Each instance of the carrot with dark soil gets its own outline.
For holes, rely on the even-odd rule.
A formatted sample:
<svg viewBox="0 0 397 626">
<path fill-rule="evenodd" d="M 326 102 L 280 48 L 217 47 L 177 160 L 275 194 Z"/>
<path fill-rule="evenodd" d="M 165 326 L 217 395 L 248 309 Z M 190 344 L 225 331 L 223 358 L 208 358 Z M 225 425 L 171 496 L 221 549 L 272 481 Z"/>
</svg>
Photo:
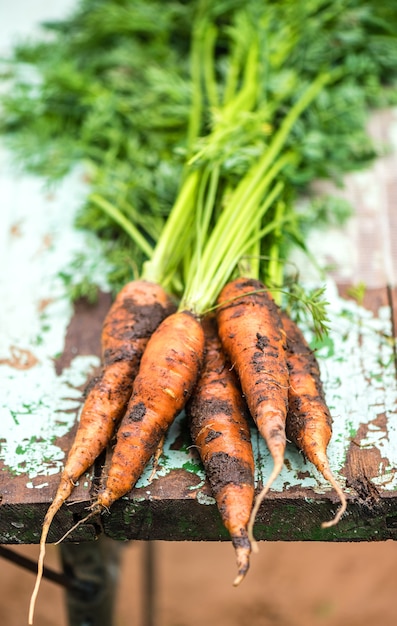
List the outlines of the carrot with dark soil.
<svg viewBox="0 0 397 626">
<path fill-rule="evenodd" d="M 283 312 L 282 321 L 287 340 L 287 361 L 290 373 L 289 406 L 286 429 L 288 439 L 294 442 L 298 448 L 332 486 L 340 499 L 341 505 L 335 516 L 332 520 L 323 523 L 321 527 L 329 527 L 338 523 L 347 507 L 346 496 L 331 471 L 326 451 L 332 435 L 332 418 L 326 402 L 322 383 L 320 377 L 320 368 L 314 353 L 311 349 L 300 329 L 287 315 Z"/>
<path fill-rule="evenodd" d="M 150 336 L 165 317 L 176 309 L 161 286 L 147 281 L 137 280 L 129 283 L 121 290 L 110 309 L 104 321 L 101 340 L 103 367 L 101 373 L 89 390 L 82 409 L 76 434 L 65 464 L 55 496 L 45 516 L 42 529 L 36 584 L 32 596 L 29 614 L 29 624 L 33 623 L 34 606 L 42 575 L 46 541 L 52 520 L 62 505 L 71 494 L 79 478 L 91 467 L 98 456 L 107 446 L 125 410 L 132 392 L 132 383 L 137 373 L 140 361 Z"/>
<path fill-rule="evenodd" d="M 164 320 L 150 338 L 142 358 L 139 371 L 134 381 L 132 394 L 128 406 L 117 433 L 117 438 L 104 488 L 98 495 L 92 506 L 93 511 L 107 509 L 117 500 L 131 490 L 141 475 L 148 462 L 157 449 L 164 435 L 175 418 L 183 408 L 191 394 L 199 374 L 204 354 L 204 333 L 200 322 L 197 317 L 188 311 L 178 311 Z"/>
<path fill-rule="evenodd" d="M 289 378 L 286 356 L 285 334 L 282 327 L 279 309 L 262 283 L 254 279 L 238 278 L 228 283 L 222 291 L 218 299 L 219 306 L 217 310 L 218 332 L 224 348 L 237 372 L 251 414 L 261 434 L 266 442 L 274 462 L 274 466 L 266 484 L 256 499 L 248 530 L 253 549 L 257 549 L 252 533 L 252 527 L 259 505 L 283 466 L 286 443 L 285 423 L 287 414 Z"/>
<path fill-rule="evenodd" d="M 250 436 L 248 409 L 243 399 L 237 377 L 225 355 L 217 331 L 216 322 L 214 316 L 207 316 L 203 321 L 205 337 L 205 355 L 203 368 L 190 401 L 186 407 L 193 444 L 197 447 L 223 522 L 230 534 L 236 554 L 238 574 L 234 581 L 235 587 L 241 582 L 248 571 L 251 546 L 247 532 L 247 528 L 254 500 L 254 460 Z"/>
<path fill-rule="evenodd" d="M 60 491 L 69 489 L 91 465 L 108 444 L 115 429 L 125 411 L 127 404 L 132 392 L 133 381 L 138 371 L 141 358 L 150 337 L 162 320 L 176 309 L 161 286 L 147 281 L 137 280 L 129 283 L 121 290 L 104 320 L 101 339 L 103 367 L 101 373 L 90 389 L 83 406 L 77 431 L 61 479 Z"/>
</svg>

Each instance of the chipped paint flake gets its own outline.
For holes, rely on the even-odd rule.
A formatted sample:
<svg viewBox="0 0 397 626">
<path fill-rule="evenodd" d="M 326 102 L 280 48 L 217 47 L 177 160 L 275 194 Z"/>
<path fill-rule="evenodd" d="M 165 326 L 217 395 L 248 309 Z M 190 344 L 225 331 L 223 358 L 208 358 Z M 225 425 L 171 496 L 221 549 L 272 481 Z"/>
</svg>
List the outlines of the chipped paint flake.
<svg viewBox="0 0 397 626">
<path fill-rule="evenodd" d="M 159 467 L 153 479 L 154 480 L 167 475 L 174 469 L 182 469 L 192 473 L 200 478 L 203 485 L 205 481 L 204 469 L 201 464 L 189 449 L 182 447 L 182 449 L 175 449 L 175 443 L 182 435 L 186 426 L 185 422 L 185 417 L 182 413 L 174 422 L 170 428 L 164 443 L 162 454 L 159 461 Z M 150 462 L 136 484 L 136 488 L 146 487 L 150 485 L 150 477 L 152 473 L 152 465 Z"/>
<path fill-rule="evenodd" d="M 33 483 L 29 481 L 26 485 L 27 488 L 31 489 L 35 488 L 40 489 L 48 486 L 49 484 L 48 482 L 44 482 L 39 484 L 33 484 Z"/>
<path fill-rule="evenodd" d="M 211 505 L 216 504 L 216 499 L 200 491 L 198 491 L 197 494 L 197 500 L 200 504 L 207 505 Z"/>
</svg>

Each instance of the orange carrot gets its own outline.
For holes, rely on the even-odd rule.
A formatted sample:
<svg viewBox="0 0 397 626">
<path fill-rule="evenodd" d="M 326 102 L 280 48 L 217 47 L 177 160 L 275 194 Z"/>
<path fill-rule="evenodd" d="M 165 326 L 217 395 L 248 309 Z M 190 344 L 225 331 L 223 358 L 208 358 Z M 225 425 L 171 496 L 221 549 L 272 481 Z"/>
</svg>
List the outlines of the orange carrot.
<svg viewBox="0 0 397 626">
<path fill-rule="evenodd" d="M 137 280 L 129 283 L 121 290 L 109 311 L 104 321 L 101 338 L 102 356 L 104 366 L 100 375 L 91 388 L 83 406 L 77 431 L 62 474 L 59 489 L 53 503 L 58 499 L 63 502 L 73 489 L 73 485 L 78 479 L 91 465 L 108 444 L 113 433 L 125 410 L 132 391 L 132 383 L 138 371 L 140 360 L 151 335 L 165 317 L 169 315 L 175 308 L 161 286 L 145 281 Z"/>
<path fill-rule="evenodd" d="M 132 382 L 137 372 L 142 354 L 151 335 L 160 322 L 175 309 L 169 298 L 161 286 L 147 281 L 138 280 L 128 283 L 118 294 L 104 321 L 101 340 L 103 367 L 101 374 L 90 389 L 83 406 L 75 438 L 67 458 L 56 494 L 45 516 L 42 529 L 36 584 L 32 595 L 29 613 L 29 624 L 33 623 L 34 607 L 42 576 L 46 540 L 52 520 L 62 505 L 72 492 L 77 481 L 91 466 L 110 441 L 114 431 L 124 412 L 132 391 Z"/>
<path fill-rule="evenodd" d="M 247 529 L 254 498 L 254 460 L 248 423 L 248 410 L 242 397 L 238 380 L 224 354 L 217 332 L 216 320 L 208 315 L 203 321 L 206 342 L 203 368 L 192 396 L 186 408 L 190 423 L 190 429 L 193 443 L 197 446 L 223 522 L 230 534 L 236 554 L 238 574 L 234 581 L 235 586 L 239 584 L 248 571 L 251 546 L 247 533 Z"/>
<path fill-rule="evenodd" d="M 158 447 L 163 436 L 174 419 L 181 411 L 191 394 L 202 364 L 204 349 L 204 333 L 200 322 L 190 311 L 178 311 L 164 320 L 150 338 L 142 358 L 139 371 L 134 381 L 132 394 L 126 412 L 121 421 L 104 489 L 100 492 L 92 506 L 92 511 L 107 509 L 118 499 L 130 491 L 141 475 L 146 465 Z"/>
<path fill-rule="evenodd" d="M 335 516 L 332 520 L 323 523 L 321 527 L 329 527 L 335 525 L 341 518 L 347 507 L 346 497 L 331 471 L 326 451 L 332 434 L 332 418 L 326 402 L 320 375 L 320 369 L 314 353 L 310 348 L 301 331 L 297 326 L 284 312 L 281 319 L 287 336 L 287 360 L 290 373 L 289 408 L 287 419 L 287 436 L 302 451 L 305 456 L 334 488 L 340 499 L 341 505 Z"/>
<path fill-rule="evenodd" d="M 217 313 L 219 335 L 225 350 L 237 372 L 251 414 L 272 455 L 274 466 L 270 476 L 261 493 L 257 496 L 248 529 L 253 550 L 258 550 L 252 534 L 253 523 L 261 502 L 274 480 L 282 469 L 286 444 L 285 423 L 287 414 L 289 378 L 286 358 L 285 339 L 278 308 L 261 282 L 253 279 L 238 278 L 225 286 L 218 299 L 219 306 Z"/>
</svg>

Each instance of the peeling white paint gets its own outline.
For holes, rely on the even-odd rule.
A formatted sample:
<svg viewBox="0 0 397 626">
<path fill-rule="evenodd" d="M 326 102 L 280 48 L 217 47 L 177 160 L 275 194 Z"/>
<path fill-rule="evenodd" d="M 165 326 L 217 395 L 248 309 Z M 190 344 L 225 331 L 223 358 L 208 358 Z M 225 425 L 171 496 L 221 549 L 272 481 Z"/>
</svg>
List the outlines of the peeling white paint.
<svg viewBox="0 0 397 626">
<path fill-rule="evenodd" d="M 49 484 L 48 482 L 44 482 L 39 484 L 33 484 L 32 482 L 28 482 L 27 484 L 26 482 L 26 487 L 32 489 L 36 488 L 37 489 L 43 488 L 49 486 Z"/>
<path fill-rule="evenodd" d="M 175 440 L 176 442 L 186 426 L 184 423 L 185 419 L 182 413 L 174 422 L 171 426 L 165 440 L 161 457 L 159 461 L 159 466 L 152 480 L 156 480 L 161 477 L 167 475 L 174 469 L 189 471 L 200 478 L 200 484 L 196 486 L 196 479 L 194 489 L 203 485 L 205 481 L 205 474 L 203 469 L 189 449 L 182 448 L 178 450 L 174 449 Z M 151 481 L 149 480 L 153 469 L 152 463 L 149 463 L 136 485 L 138 488 L 150 486 Z"/>
<path fill-rule="evenodd" d="M 8 169 L 6 152 L 0 152 L 0 186 L 2 190 L 1 230 L 7 234 L 6 243 L 0 250 L 0 266 L 9 269 L 0 276 L 0 298 L 2 305 L 0 312 L 0 389 L 0 458 L 13 474 L 26 474 L 30 478 L 58 473 L 63 463 L 64 453 L 55 440 L 69 432 L 75 421 L 81 398 L 79 386 L 83 385 L 98 360 L 96 356 L 76 357 L 60 376 L 56 375 L 54 361 L 63 350 L 65 333 L 73 312 L 72 304 L 67 296 L 64 282 L 60 276 L 72 263 L 77 253 L 88 252 L 87 257 L 92 265 L 92 276 L 101 287 L 106 289 L 104 266 L 98 243 L 94 237 L 74 229 L 73 225 L 76 212 L 87 192 L 80 170 L 75 172 L 50 194 L 36 178 L 28 176 L 16 178 Z M 78 268 L 74 278 L 78 280 Z"/>
<path fill-rule="evenodd" d="M 198 491 L 197 494 L 197 501 L 201 504 L 208 505 L 212 505 L 216 503 L 216 499 L 200 491 Z"/>
<path fill-rule="evenodd" d="M 10 368 L 3 367 L 1 373 L 2 381 L 6 381 L 7 391 L 1 399 L 0 411 L 1 431 L 5 436 L 5 441 L 1 443 L 1 458 L 13 474 L 27 474 L 29 478 L 43 475 L 48 476 L 59 472 L 63 465 L 64 453 L 61 448 L 55 441 L 69 432 L 75 422 L 81 399 L 81 391 L 71 385 L 77 383 L 83 385 L 98 360 L 96 357 L 78 357 L 73 360 L 71 367 L 58 378 L 55 373 L 53 364 L 49 362 L 36 366 L 34 374 L 30 371 L 26 372 L 15 372 Z"/>
</svg>

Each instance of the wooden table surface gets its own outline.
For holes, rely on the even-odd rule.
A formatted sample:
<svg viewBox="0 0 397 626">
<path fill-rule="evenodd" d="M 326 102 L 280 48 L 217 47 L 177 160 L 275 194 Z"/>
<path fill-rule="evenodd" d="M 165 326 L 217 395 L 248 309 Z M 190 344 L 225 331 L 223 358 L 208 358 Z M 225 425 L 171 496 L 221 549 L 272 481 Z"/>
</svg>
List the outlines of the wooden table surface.
<svg viewBox="0 0 397 626">
<path fill-rule="evenodd" d="M 397 539 L 397 378 L 396 374 L 397 282 L 397 109 L 376 113 L 370 120 L 371 133 L 386 147 L 385 154 L 368 170 L 348 176 L 343 191 L 319 183 L 318 193 L 329 190 L 351 200 L 355 213 L 343 229 L 332 228 L 311 234 L 310 246 L 322 265 L 328 267 L 326 282 L 331 332 L 322 342 L 315 341 L 307 328 L 307 336 L 317 350 L 327 397 L 334 421 L 334 435 L 328 450 L 332 468 L 348 494 L 348 510 L 337 527 L 321 530 L 321 522 L 333 515 L 338 505 L 337 497 L 313 467 L 289 444 L 284 469 L 260 510 L 256 526 L 257 539 L 347 541 Z M 104 267 L 96 241 L 73 229 L 73 216 L 87 189 L 79 170 L 50 194 L 37 179 L 13 175 L 5 151 L 0 153 L 1 222 L 0 245 L 1 263 L 0 382 L 0 544 L 38 543 L 43 516 L 54 494 L 66 453 L 75 431 L 83 388 L 99 367 L 99 335 L 102 321 L 111 301 L 103 279 Z M 200 463 L 190 441 L 184 417 L 180 416 L 169 431 L 157 475 L 149 483 L 150 465 L 134 490 L 113 506 L 110 512 L 79 528 L 68 538 L 74 541 L 91 540 L 103 532 L 116 539 L 211 540 L 227 539 Z M 63 506 L 52 525 L 48 540 L 55 541 L 85 514 L 106 459 L 100 458 L 90 473 L 83 477 L 68 504 Z M 60 273 L 78 276 L 74 256 L 88 248 L 91 269 L 101 282 L 104 291 L 95 307 L 80 302 L 73 306 L 68 299 Z M 272 465 L 266 447 L 253 428 L 252 437 L 256 457 L 258 489 L 268 475 Z M 294 257 L 305 283 L 323 285 L 325 281 L 313 272 L 305 259 Z"/>
</svg>

